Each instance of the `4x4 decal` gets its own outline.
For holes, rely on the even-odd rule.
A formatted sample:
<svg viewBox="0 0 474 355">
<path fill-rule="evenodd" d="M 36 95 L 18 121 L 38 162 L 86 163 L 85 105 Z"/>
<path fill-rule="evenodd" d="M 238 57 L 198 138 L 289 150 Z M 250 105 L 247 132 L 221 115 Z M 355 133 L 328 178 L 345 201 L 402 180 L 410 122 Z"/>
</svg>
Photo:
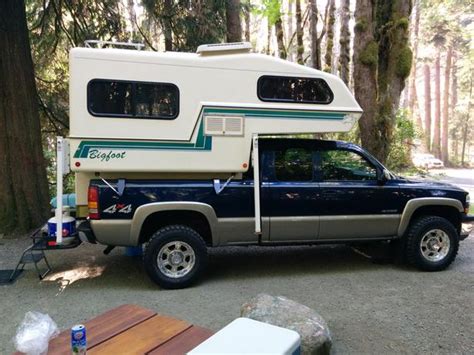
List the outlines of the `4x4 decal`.
<svg viewBox="0 0 474 355">
<path fill-rule="evenodd" d="M 132 205 L 130 204 L 127 205 L 118 203 L 113 205 L 112 205 L 107 208 L 102 212 L 112 214 L 118 213 L 121 213 L 128 214 L 132 212 Z"/>
</svg>

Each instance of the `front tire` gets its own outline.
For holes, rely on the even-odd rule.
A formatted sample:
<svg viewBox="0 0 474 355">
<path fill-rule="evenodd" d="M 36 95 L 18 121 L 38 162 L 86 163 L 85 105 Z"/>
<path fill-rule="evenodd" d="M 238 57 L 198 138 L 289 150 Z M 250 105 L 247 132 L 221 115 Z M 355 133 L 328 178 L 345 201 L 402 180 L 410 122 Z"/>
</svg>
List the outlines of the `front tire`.
<svg viewBox="0 0 474 355">
<path fill-rule="evenodd" d="M 408 263 L 424 271 L 440 271 L 446 269 L 454 260 L 457 254 L 459 246 L 459 237 L 457 232 L 453 225 L 445 218 L 434 216 L 427 216 L 416 219 L 409 228 L 406 238 L 406 259 Z"/>
<path fill-rule="evenodd" d="M 152 236 L 147 245 L 144 254 L 144 264 L 146 271 L 151 279 L 160 286 L 166 289 L 176 289 L 188 287 L 197 280 L 204 270 L 207 263 L 207 250 L 206 245 L 202 238 L 195 230 L 183 225 L 172 225 L 161 228 Z"/>
</svg>

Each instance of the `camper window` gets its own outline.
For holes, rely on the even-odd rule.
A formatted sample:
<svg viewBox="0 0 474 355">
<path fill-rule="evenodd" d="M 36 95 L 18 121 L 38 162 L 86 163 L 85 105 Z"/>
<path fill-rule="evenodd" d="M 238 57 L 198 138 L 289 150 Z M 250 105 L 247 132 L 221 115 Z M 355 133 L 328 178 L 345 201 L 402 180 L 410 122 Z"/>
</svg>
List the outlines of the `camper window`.
<svg viewBox="0 0 474 355">
<path fill-rule="evenodd" d="M 333 94 L 327 83 L 323 79 L 317 78 L 302 78 L 294 77 L 272 76 L 261 76 L 258 81 L 258 87 L 257 91 L 259 99 L 263 101 L 299 103 L 324 104 L 328 104 L 332 102 L 333 98 Z"/>
<path fill-rule="evenodd" d="M 127 81 L 95 79 L 89 82 L 88 87 L 88 109 L 92 116 L 107 117 L 142 118 L 163 119 L 173 119 L 177 117 L 179 110 L 179 90 L 174 84 L 165 83 L 131 82 Z"/>
</svg>

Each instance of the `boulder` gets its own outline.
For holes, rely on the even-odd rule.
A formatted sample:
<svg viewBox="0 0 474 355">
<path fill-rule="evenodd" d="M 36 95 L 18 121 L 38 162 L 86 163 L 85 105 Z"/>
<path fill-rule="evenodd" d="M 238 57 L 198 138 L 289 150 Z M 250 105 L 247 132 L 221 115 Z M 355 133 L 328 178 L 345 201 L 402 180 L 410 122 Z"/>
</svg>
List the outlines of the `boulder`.
<svg viewBox="0 0 474 355">
<path fill-rule="evenodd" d="M 281 296 L 273 296 L 266 294 L 259 294 L 248 302 L 244 303 L 241 308 L 241 316 L 296 331 L 301 336 L 301 350 L 303 355 L 309 354 L 322 355 L 329 354 L 332 345 L 332 341 L 329 329 L 324 319 L 314 310 L 306 306 Z"/>
</svg>

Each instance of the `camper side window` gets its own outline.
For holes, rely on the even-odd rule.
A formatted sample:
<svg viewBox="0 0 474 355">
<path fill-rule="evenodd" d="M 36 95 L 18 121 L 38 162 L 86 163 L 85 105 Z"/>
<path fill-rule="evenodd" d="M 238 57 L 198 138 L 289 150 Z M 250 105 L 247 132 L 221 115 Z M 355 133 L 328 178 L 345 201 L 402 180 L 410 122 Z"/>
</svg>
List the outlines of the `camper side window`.
<svg viewBox="0 0 474 355">
<path fill-rule="evenodd" d="M 95 79 L 89 82 L 88 87 L 88 110 L 93 116 L 108 117 L 141 118 L 164 119 L 172 119 L 176 118 L 179 112 L 179 90 L 175 85 L 166 83 L 130 82 L 127 81 Z"/>
<path fill-rule="evenodd" d="M 257 91 L 259 99 L 263 101 L 297 103 L 324 104 L 328 104 L 332 102 L 333 98 L 333 94 L 325 80 L 318 78 L 302 78 L 294 77 L 272 76 L 263 76 L 259 78 L 257 85 L 258 87 Z"/>
</svg>

